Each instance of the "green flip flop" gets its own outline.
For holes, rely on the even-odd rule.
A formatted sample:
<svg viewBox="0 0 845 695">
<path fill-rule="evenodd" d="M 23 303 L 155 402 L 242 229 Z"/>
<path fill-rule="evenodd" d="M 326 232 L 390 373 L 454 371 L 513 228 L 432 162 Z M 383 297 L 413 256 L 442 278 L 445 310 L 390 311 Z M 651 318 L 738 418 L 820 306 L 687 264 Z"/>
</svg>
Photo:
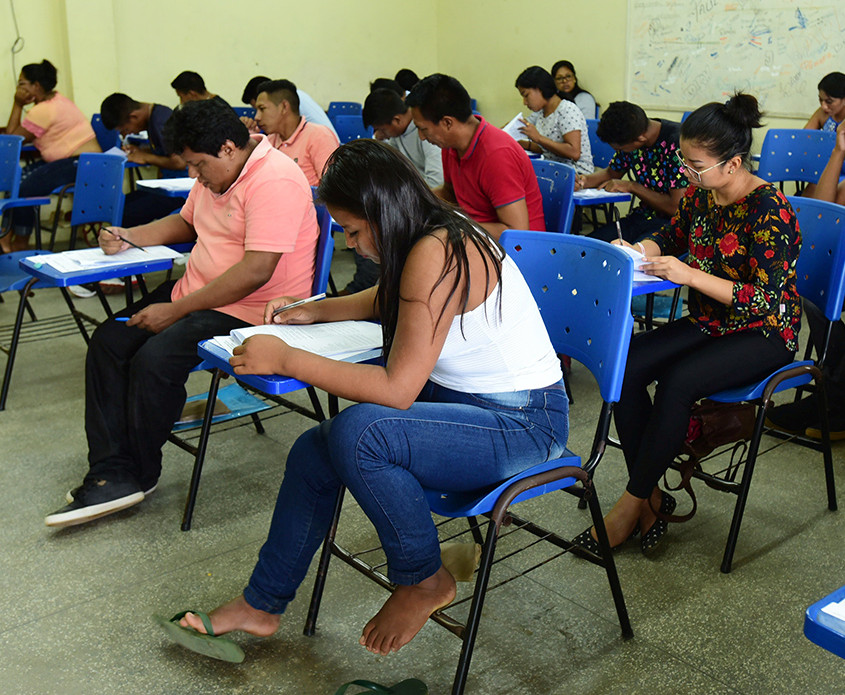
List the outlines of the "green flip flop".
<svg viewBox="0 0 845 695">
<path fill-rule="evenodd" d="M 215 635 L 208 615 L 200 611 L 185 611 L 174 616 L 169 620 L 157 615 L 153 616 L 154 620 L 160 625 L 174 642 L 194 652 L 219 660 L 236 663 L 241 663 L 245 657 L 244 653 L 240 646 L 227 637 Z M 208 634 L 201 633 L 191 628 L 185 628 L 178 623 L 188 612 L 192 612 L 200 618 Z"/>
<path fill-rule="evenodd" d="M 363 687 L 380 695 L 428 695 L 428 688 L 421 680 L 413 679 L 407 679 L 390 687 L 385 686 L 366 680 L 355 680 L 343 685 L 336 691 L 335 695 L 344 695 L 349 687 L 356 686 Z"/>
</svg>

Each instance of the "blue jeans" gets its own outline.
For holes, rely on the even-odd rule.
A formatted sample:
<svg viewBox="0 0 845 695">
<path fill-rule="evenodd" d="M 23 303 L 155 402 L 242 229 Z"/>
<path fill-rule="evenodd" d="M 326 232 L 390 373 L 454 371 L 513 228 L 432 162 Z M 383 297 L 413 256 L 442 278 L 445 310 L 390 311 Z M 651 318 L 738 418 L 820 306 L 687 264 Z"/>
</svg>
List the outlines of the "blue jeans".
<svg viewBox="0 0 845 695">
<path fill-rule="evenodd" d="M 428 382 L 418 400 L 407 411 L 374 404 L 357 404 L 300 436 L 291 448 L 268 537 L 244 594 L 250 606 L 271 613 L 282 613 L 292 600 L 331 524 L 334 500 L 341 485 L 346 486 L 375 526 L 388 560 L 388 577 L 395 583 L 413 585 L 434 574 L 441 567 L 438 537 L 422 488 L 457 491 L 481 489 L 512 476 L 532 466 L 563 455 L 568 435 L 568 402 L 562 382 L 540 389 L 508 393 L 480 394 L 459 393 Z"/>
</svg>

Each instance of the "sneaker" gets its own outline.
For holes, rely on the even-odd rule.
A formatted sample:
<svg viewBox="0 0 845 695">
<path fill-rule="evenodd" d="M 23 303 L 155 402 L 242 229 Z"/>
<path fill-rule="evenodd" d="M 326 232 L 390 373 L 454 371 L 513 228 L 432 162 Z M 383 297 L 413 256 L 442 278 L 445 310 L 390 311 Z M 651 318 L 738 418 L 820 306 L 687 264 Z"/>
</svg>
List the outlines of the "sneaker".
<svg viewBox="0 0 845 695">
<path fill-rule="evenodd" d="M 67 504 L 72 504 L 75 498 L 80 492 L 83 487 L 82 485 L 67 492 L 65 497 Z M 157 489 L 157 483 L 148 489 L 144 491 L 144 497 L 147 497 Z"/>
<path fill-rule="evenodd" d="M 818 407 L 816 397 L 814 394 L 796 402 L 790 402 L 770 409 L 766 418 L 765 426 L 790 434 L 804 434 L 807 428 L 818 425 Z"/>
<path fill-rule="evenodd" d="M 96 292 L 83 285 L 69 285 L 68 289 L 70 293 L 79 298 L 90 298 L 96 296 Z"/>
<path fill-rule="evenodd" d="M 144 500 L 144 494 L 135 483 L 123 482 L 113 482 L 100 479 L 86 481 L 81 487 L 74 490 L 74 501 L 45 518 L 45 525 L 52 527 L 62 527 L 81 524 L 127 508 Z"/>
</svg>

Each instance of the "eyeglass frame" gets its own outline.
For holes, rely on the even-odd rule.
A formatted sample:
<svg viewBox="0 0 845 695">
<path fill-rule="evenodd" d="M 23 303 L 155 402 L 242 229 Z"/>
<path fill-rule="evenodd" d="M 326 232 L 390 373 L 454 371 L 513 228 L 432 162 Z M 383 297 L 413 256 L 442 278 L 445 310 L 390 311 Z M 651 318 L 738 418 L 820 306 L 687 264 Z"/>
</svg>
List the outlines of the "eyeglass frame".
<svg viewBox="0 0 845 695">
<path fill-rule="evenodd" d="M 702 183 L 702 175 L 726 163 L 730 158 L 719 162 L 701 171 L 696 170 L 689 165 L 684 159 L 680 151 L 676 150 L 674 153 L 676 158 L 683 169 L 684 169 L 689 173 L 693 174 L 698 178 L 694 180 L 698 183 Z"/>
<path fill-rule="evenodd" d="M 555 77 L 554 80 L 557 84 L 557 82 L 563 83 L 561 82 L 576 81 L 576 77 L 573 73 L 572 75 L 568 75 L 560 77 Z"/>
</svg>

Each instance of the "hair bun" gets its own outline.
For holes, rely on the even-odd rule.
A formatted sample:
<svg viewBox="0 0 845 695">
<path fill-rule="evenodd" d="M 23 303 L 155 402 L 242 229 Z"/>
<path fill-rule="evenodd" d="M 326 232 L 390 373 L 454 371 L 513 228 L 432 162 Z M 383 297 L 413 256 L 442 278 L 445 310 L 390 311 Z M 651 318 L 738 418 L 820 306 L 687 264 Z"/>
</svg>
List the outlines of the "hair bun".
<svg viewBox="0 0 845 695">
<path fill-rule="evenodd" d="M 757 128 L 762 125 L 761 120 L 763 115 L 759 108 L 758 100 L 753 96 L 745 93 L 737 92 L 724 105 L 726 116 L 733 121 L 747 128 Z"/>
</svg>

